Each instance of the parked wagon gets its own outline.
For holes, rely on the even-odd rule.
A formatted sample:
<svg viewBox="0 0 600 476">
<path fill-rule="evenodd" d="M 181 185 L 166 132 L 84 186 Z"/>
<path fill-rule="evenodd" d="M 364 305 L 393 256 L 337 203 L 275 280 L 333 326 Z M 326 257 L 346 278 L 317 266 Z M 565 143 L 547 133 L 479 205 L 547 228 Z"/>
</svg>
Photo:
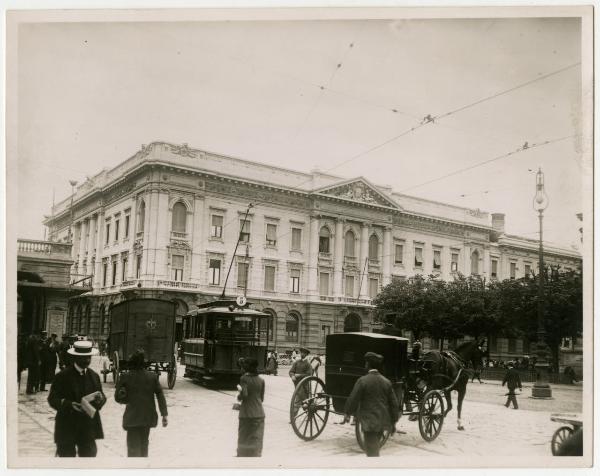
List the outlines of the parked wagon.
<svg viewBox="0 0 600 476">
<path fill-rule="evenodd" d="M 427 441 L 433 441 L 440 433 L 444 419 L 444 405 L 441 392 L 437 390 L 428 390 L 425 382 L 419 379 L 418 372 L 411 367 L 416 364 L 409 361 L 407 352 L 408 340 L 400 337 L 371 333 L 352 332 L 328 335 L 326 342 L 325 380 L 312 376 L 306 377 L 296 385 L 290 404 L 290 420 L 295 434 L 300 438 L 307 441 L 317 438 L 323 431 L 327 423 L 330 413 L 342 415 L 347 400 L 358 378 L 366 373 L 364 362 L 364 354 L 369 351 L 383 355 L 384 359 L 381 373 L 391 381 L 401 409 L 406 408 L 402 413 L 418 419 L 421 436 Z M 364 450 L 364 435 L 359 421 L 356 421 L 355 432 L 358 443 Z M 295 402 L 299 395 L 304 397 L 297 412 Z M 379 444 L 383 445 L 390 435 L 385 431 Z"/>
<path fill-rule="evenodd" d="M 553 455 L 556 456 L 561 454 L 561 447 L 575 432 L 583 427 L 583 422 L 581 414 L 551 414 L 551 421 L 564 424 L 560 427 L 553 434 L 551 442 L 551 450 Z"/>
<path fill-rule="evenodd" d="M 157 299 L 134 299 L 121 302 L 112 307 L 110 313 L 110 334 L 107 340 L 109 361 L 104 360 L 104 367 L 102 371 L 104 383 L 108 374 L 112 374 L 115 384 L 123 372 L 127 372 L 130 368 L 128 357 L 138 349 L 144 349 L 147 364 L 146 368 L 159 374 L 166 371 L 168 388 L 172 389 L 175 384 L 177 372 L 177 349 L 175 341 L 176 311 L 176 302 Z"/>
</svg>

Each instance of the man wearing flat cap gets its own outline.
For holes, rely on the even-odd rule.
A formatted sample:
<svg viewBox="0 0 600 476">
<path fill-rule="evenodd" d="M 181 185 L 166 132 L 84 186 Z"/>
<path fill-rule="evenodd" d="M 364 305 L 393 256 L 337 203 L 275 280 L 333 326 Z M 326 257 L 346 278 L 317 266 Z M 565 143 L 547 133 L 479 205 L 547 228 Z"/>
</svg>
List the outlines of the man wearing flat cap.
<svg viewBox="0 0 600 476">
<path fill-rule="evenodd" d="M 95 440 L 103 438 L 103 431 L 99 411 L 106 401 L 98 374 L 89 368 L 91 357 L 95 352 L 90 341 L 75 341 L 73 347 L 68 350 L 71 363 L 56 375 L 51 387 L 48 399 L 50 406 L 56 410 L 54 438 L 57 448 L 56 454 L 60 457 L 95 457 L 97 452 Z"/>
<path fill-rule="evenodd" d="M 311 351 L 305 347 L 300 347 L 300 352 L 301 358 L 295 361 L 294 362 L 289 372 L 289 375 L 295 387 L 297 386 L 300 381 L 304 378 L 312 375 L 313 369 L 307 357 Z M 302 401 L 308 397 L 308 390 L 305 385 L 297 392 L 294 404 L 294 414 L 297 413 Z"/>
<path fill-rule="evenodd" d="M 399 404 L 390 381 L 379 372 L 383 362 L 383 356 L 372 352 L 366 352 L 365 358 L 367 374 L 358 379 L 346 403 L 344 423 L 350 422 L 350 415 L 355 415 L 361 425 L 364 435 L 366 456 L 379 456 L 380 442 L 384 431 L 387 430 L 393 433 L 395 429 L 395 424 L 399 417 Z"/>
</svg>

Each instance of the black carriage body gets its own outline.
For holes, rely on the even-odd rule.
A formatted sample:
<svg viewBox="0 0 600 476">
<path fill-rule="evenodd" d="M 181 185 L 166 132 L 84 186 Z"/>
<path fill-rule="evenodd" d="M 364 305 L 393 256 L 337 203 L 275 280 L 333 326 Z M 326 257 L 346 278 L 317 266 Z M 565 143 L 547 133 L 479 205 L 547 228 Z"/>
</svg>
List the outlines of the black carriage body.
<svg viewBox="0 0 600 476">
<path fill-rule="evenodd" d="M 265 372 L 266 358 L 270 337 L 268 332 L 270 315 L 250 308 L 249 305 L 238 307 L 234 301 L 224 300 L 205 304 L 187 314 L 184 318 L 184 334 L 181 363 L 185 365 L 185 376 L 210 380 L 236 380 L 243 373 L 237 362 L 241 357 L 254 358 L 258 361 L 258 373 Z"/>
<path fill-rule="evenodd" d="M 366 374 L 364 354 L 368 352 L 374 352 L 384 357 L 381 373 L 385 376 L 395 385 L 405 381 L 408 373 L 408 359 L 407 355 L 408 339 L 381 334 L 356 332 L 357 333 L 341 333 L 328 335 L 326 341 L 326 349 L 325 380 L 328 394 L 332 396 L 333 406 L 336 412 L 343 412 L 346 401 L 350 394 L 357 379 L 361 376 Z"/>
<path fill-rule="evenodd" d="M 119 354 L 120 368 L 126 369 L 128 357 L 138 349 L 143 349 L 147 362 L 162 363 L 172 362 L 175 349 L 176 304 L 170 301 L 155 299 L 134 299 L 121 302 L 111 308 L 111 326 L 109 344 L 109 355 Z"/>
</svg>

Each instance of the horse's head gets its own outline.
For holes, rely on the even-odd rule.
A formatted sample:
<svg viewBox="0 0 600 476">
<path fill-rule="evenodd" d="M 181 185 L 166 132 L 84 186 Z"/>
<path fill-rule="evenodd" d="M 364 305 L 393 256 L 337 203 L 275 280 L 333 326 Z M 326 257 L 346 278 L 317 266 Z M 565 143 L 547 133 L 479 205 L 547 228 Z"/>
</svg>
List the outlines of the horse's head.
<svg viewBox="0 0 600 476">
<path fill-rule="evenodd" d="M 483 353 L 480 340 L 476 340 L 465 342 L 459 345 L 454 351 L 457 354 L 466 362 L 470 362 L 473 366 L 475 368 L 481 364 Z"/>
</svg>

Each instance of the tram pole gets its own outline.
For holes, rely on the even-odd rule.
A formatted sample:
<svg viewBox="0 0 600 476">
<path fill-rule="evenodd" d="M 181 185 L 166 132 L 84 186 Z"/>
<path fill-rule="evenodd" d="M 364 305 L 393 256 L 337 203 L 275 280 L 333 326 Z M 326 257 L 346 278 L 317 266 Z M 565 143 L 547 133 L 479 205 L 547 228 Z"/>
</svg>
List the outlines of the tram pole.
<svg viewBox="0 0 600 476">
<path fill-rule="evenodd" d="M 242 233 L 244 229 L 250 209 L 254 207 L 252 203 L 249 203 L 244 218 L 242 225 L 239 232 L 238 238 L 230 263 L 221 295 L 221 299 L 224 299 L 225 297 L 226 288 L 233 262 L 235 258 L 238 247 L 241 240 Z"/>
</svg>

